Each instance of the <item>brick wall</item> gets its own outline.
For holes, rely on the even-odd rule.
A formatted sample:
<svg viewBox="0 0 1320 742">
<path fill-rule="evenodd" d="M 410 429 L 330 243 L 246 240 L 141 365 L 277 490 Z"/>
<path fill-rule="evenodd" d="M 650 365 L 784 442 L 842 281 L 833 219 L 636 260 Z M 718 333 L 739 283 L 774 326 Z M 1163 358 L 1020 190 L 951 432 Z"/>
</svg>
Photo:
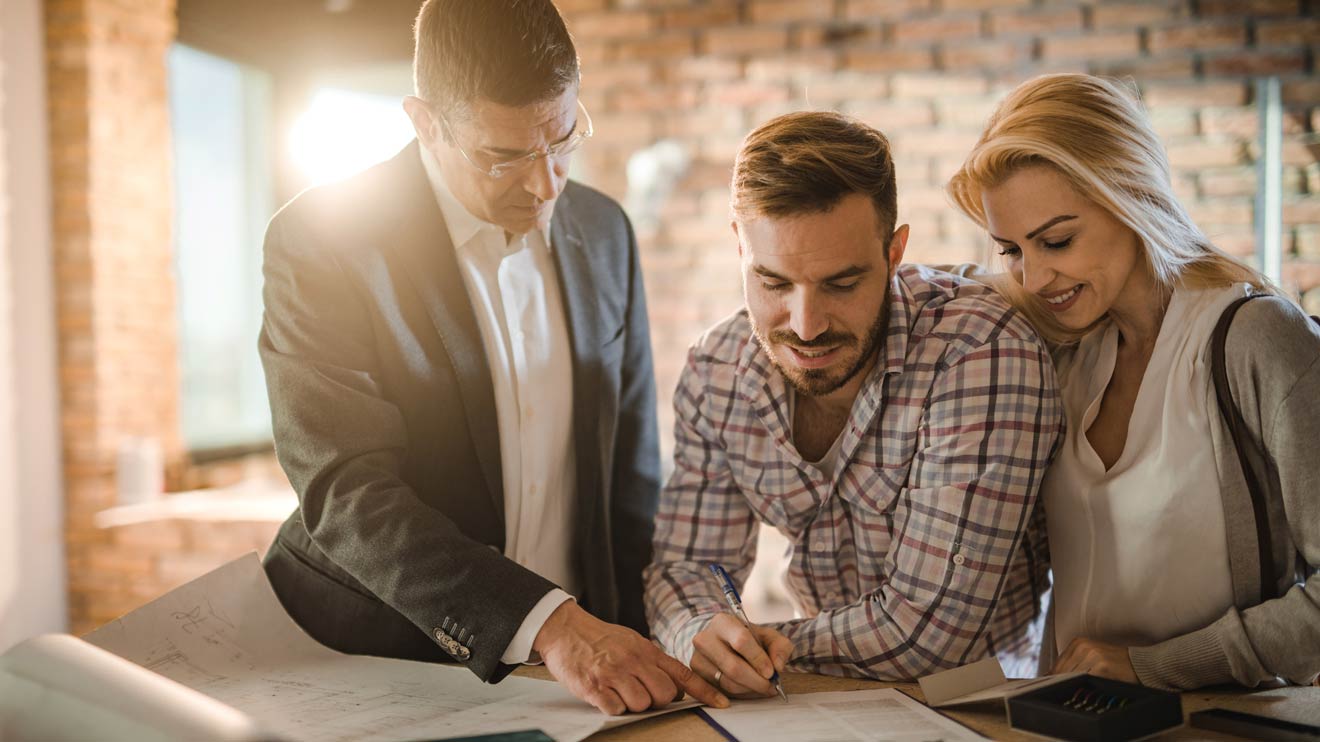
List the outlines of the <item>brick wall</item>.
<svg viewBox="0 0 1320 742">
<path fill-rule="evenodd" d="M 174 280 L 171 253 L 171 183 L 165 55 L 174 33 L 174 0 L 48 0 L 44 6 L 61 408 L 71 627 L 78 634 L 124 612 L 124 596 L 146 597 L 140 584 L 150 578 L 156 557 L 136 540 L 93 527 L 93 514 L 115 503 L 115 458 L 123 436 L 149 436 L 160 440 L 168 461 L 180 459 Z"/>
<path fill-rule="evenodd" d="M 986 238 L 947 203 L 941 188 L 974 142 L 995 102 L 1015 84 L 1044 71 L 1077 71 L 1130 76 L 1138 82 L 1173 163 L 1178 191 L 1200 224 L 1221 247 L 1238 254 L 1251 254 L 1257 128 L 1250 76 L 1279 74 L 1286 108 L 1284 156 L 1285 283 L 1320 313 L 1320 79 L 1315 72 L 1320 30 L 1316 0 L 1167 0 L 1096 2 L 1017 0 L 559 0 L 584 61 L 582 98 L 596 120 L 597 136 L 581 154 L 584 177 L 622 200 L 628 192 L 626 165 L 633 153 L 662 139 L 675 140 L 689 156 L 688 167 L 667 200 L 655 226 L 639 225 L 652 319 L 664 445 L 670 446 L 670 397 L 688 345 L 701 331 L 741 305 L 735 245 L 727 224 L 727 184 L 738 141 L 752 127 L 779 113 L 806 108 L 838 109 L 857 115 L 889 134 L 897 153 L 900 220 L 913 226 L 907 257 L 916 263 L 987 259 Z"/>
</svg>

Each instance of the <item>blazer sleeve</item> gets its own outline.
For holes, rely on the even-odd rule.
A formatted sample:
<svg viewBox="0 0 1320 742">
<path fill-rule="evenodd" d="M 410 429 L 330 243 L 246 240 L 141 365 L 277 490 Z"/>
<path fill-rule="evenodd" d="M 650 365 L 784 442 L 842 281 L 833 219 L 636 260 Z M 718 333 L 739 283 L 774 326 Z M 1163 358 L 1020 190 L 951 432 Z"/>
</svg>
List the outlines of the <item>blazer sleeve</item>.
<svg viewBox="0 0 1320 742">
<path fill-rule="evenodd" d="M 1208 627 L 1149 647 L 1134 647 L 1128 651 L 1137 675 L 1144 684 L 1187 689 L 1232 681 L 1248 687 L 1279 676 L 1299 684 L 1310 684 L 1320 672 L 1320 552 L 1320 468 L 1316 464 L 1316 442 L 1320 440 L 1320 330 L 1288 300 L 1273 298 L 1248 302 L 1235 318 L 1226 342 L 1226 357 L 1230 386 L 1251 434 L 1263 443 L 1269 460 L 1265 462 L 1267 496 L 1276 500 L 1270 508 L 1276 511 L 1281 503 L 1283 519 L 1271 518 L 1276 560 L 1292 576 L 1293 555 L 1283 548 L 1288 540 L 1309 566 L 1309 578 L 1297 585 L 1288 579 L 1289 589 L 1278 598 L 1241 610 L 1234 608 Z M 1287 540 L 1277 527 L 1286 524 Z"/>
<path fill-rule="evenodd" d="M 626 233 L 628 270 L 624 349 L 612 476 L 611 511 L 612 540 L 619 601 L 618 623 L 633 629 L 645 636 L 649 634 L 643 603 L 642 572 L 651 560 L 655 516 L 660 488 L 657 411 L 655 386 L 647 307 L 637 245 L 631 225 L 623 215 L 623 228 Z"/>
<path fill-rule="evenodd" d="M 485 681 L 497 682 L 513 669 L 498 661 L 526 615 L 554 585 L 485 545 L 466 537 L 451 519 L 423 502 L 401 476 L 405 451 L 412 445 L 400 409 L 383 394 L 373 336 L 375 306 L 348 278 L 335 254 L 346 237 L 317 230 L 297 212 L 296 202 L 276 216 L 267 230 L 263 270 L 265 308 L 259 344 L 271 404 L 277 455 L 299 497 L 303 523 L 312 541 L 334 562 Z M 445 646 L 437 630 L 463 643 L 468 652 Z"/>
</svg>

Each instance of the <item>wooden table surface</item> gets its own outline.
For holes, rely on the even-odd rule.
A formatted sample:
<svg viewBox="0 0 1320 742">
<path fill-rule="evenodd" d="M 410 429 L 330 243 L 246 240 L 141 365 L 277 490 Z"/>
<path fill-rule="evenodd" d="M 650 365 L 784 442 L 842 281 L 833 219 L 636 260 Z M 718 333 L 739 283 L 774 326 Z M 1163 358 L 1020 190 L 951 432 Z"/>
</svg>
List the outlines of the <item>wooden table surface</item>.
<svg viewBox="0 0 1320 742">
<path fill-rule="evenodd" d="M 1218 706 L 1316 725 L 1320 725 L 1320 687 L 1291 687 L 1256 692 L 1218 689 L 1183 693 L 1183 714 Z M 722 742 L 723 738 L 691 710 L 683 710 L 593 735 L 590 742 L 670 742 L 677 740 L 696 742 Z M 841 678 L 812 674 L 785 673 L 781 678 L 787 694 L 884 688 L 896 688 L 920 701 L 925 701 L 920 689 L 916 683 L 895 683 Z M 1008 728 L 1002 703 L 943 711 L 946 715 L 985 736 L 995 740 L 1041 740 L 1036 736 Z M 1153 738 L 1160 740 L 1234 740 L 1239 738 L 1184 726 Z M 517 675 L 547 680 L 552 679 L 544 667 L 525 667 L 516 671 Z"/>
</svg>

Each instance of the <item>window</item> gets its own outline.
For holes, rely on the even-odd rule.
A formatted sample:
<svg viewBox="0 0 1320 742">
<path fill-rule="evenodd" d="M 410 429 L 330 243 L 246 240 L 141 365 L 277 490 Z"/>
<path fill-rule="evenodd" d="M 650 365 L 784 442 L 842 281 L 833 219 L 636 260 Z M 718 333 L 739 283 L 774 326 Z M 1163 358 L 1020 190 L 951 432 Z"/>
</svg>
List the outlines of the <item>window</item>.
<svg viewBox="0 0 1320 742">
<path fill-rule="evenodd" d="M 181 412 L 184 441 L 191 451 L 267 443 L 271 437 L 269 408 L 256 343 L 261 321 L 261 258 L 264 227 L 274 208 L 268 140 L 271 103 L 269 78 L 258 71 L 178 44 L 169 53 L 170 103 L 173 130 L 175 219 L 174 228 L 182 389 Z"/>
</svg>

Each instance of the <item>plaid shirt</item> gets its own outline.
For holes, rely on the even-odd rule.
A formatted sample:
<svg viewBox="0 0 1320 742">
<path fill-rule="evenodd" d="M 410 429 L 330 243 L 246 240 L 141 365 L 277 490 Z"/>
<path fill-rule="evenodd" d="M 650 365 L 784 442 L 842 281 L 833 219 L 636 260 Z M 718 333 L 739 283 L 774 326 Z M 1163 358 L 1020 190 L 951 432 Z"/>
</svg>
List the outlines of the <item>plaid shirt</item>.
<svg viewBox="0 0 1320 742">
<path fill-rule="evenodd" d="M 654 562 L 645 570 L 647 613 L 654 635 L 671 654 L 690 663 L 693 637 L 726 605 L 705 564 L 721 562 L 741 586 L 754 562 L 757 520 L 776 527 L 794 545 L 786 582 L 803 618 L 770 625 L 793 640 L 793 669 L 894 680 L 912 679 L 998 652 L 1022 650 L 1048 580 L 1041 511 L 1036 505 L 1038 486 L 1065 426 L 1049 353 L 1024 319 L 982 285 L 922 267 L 903 266 L 892 281 L 889 324 L 877 363 L 865 381 L 842 434 L 840 465 L 832 481 L 798 454 L 792 442 L 788 389 L 751 332 L 745 309 L 709 330 L 691 350 L 675 395 L 675 470 L 663 491 L 656 522 Z"/>
</svg>

